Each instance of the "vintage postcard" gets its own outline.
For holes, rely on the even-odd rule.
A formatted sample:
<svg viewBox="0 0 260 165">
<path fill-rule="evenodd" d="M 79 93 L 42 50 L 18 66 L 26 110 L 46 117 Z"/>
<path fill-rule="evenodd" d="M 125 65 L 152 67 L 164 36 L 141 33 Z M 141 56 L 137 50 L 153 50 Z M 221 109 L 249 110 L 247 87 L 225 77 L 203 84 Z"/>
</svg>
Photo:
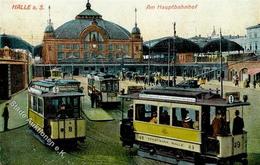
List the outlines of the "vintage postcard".
<svg viewBox="0 0 260 165">
<path fill-rule="evenodd" d="M 200 165 L 205 164 L 230 165 L 234 164 L 253 165 L 260 164 L 260 124 L 259 120 L 260 74 L 260 1 L 256 0 L 112 0 L 0 0 L 0 152 L 0 165 L 57 164 L 137 165 L 156 164 Z"/>
</svg>

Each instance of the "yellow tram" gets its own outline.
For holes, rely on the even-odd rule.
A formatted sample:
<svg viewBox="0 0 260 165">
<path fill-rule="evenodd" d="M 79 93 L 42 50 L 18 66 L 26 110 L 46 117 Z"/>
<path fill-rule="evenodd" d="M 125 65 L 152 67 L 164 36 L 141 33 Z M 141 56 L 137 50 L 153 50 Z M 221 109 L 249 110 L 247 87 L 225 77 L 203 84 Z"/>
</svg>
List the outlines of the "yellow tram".
<svg viewBox="0 0 260 165">
<path fill-rule="evenodd" d="M 51 79 L 45 79 L 47 80 L 34 81 L 30 83 L 28 90 L 29 91 L 28 100 L 29 109 L 28 110 L 29 126 L 37 135 L 41 135 L 39 139 L 43 142 L 50 139 L 54 142 L 63 144 L 76 145 L 78 141 L 84 141 L 86 134 L 86 125 L 81 113 L 82 108 L 81 101 L 81 97 L 84 96 L 82 89 L 80 87 L 80 82 L 76 80 L 67 80 L 61 79 L 57 80 Z M 41 138 L 45 137 L 44 140 Z"/>
<path fill-rule="evenodd" d="M 138 145 L 138 155 L 149 158 L 171 163 L 181 160 L 193 162 L 197 164 L 211 163 L 222 164 L 232 163 L 238 161 L 247 164 L 247 132 L 242 129 L 236 134 L 229 130 L 234 127 L 233 120 L 235 111 L 243 113 L 243 107 L 249 105 L 247 101 L 247 96 L 244 96 L 242 102 L 231 95 L 225 99 L 221 98 L 220 95 L 211 91 L 199 89 L 163 88 L 158 88 L 154 89 L 144 90 L 140 93 L 123 96 L 121 97 L 134 100 L 132 108 L 128 110 L 127 118 L 122 119 L 120 127 L 120 135 L 123 146 L 129 146 Z"/>
<path fill-rule="evenodd" d="M 98 100 L 98 102 L 102 105 L 108 104 L 113 105 L 118 105 L 120 102 L 119 98 L 118 100 L 119 90 L 119 79 L 113 75 L 106 74 L 100 73 L 101 74 L 93 75 L 89 75 L 87 76 L 88 84 L 88 95 L 90 96 L 92 92 L 95 92 L 97 96 Z"/>
</svg>

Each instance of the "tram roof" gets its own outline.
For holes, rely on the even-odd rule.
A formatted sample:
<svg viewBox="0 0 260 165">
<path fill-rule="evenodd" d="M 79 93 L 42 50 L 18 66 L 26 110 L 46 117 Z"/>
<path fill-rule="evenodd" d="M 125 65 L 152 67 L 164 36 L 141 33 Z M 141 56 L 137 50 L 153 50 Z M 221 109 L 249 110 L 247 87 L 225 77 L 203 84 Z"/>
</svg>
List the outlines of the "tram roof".
<svg viewBox="0 0 260 165">
<path fill-rule="evenodd" d="M 206 105 L 210 106 L 229 107 L 234 107 L 239 106 L 250 105 L 248 102 L 236 101 L 232 103 L 228 103 L 226 99 L 221 98 L 219 94 L 213 92 L 213 91 L 202 89 L 193 89 L 173 88 L 155 88 L 157 89 L 152 89 L 144 90 L 140 93 L 136 93 L 129 95 L 123 95 L 120 97 L 124 98 L 127 98 L 139 100 L 145 100 L 163 102 L 181 103 L 195 105 Z"/>
<path fill-rule="evenodd" d="M 54 93 L 50 92 L 52 93 L 43 93 L 42 96 L 45 97 L 63 97 L 78 96 L 84 96 L 84 93 L 76 92 L 66 92 Z"/>
<path fill-rule="evenodd" d="M 55 80 L 51 79 L 47 79 L 45 80 L 35 81 L 31 83 L 34 85 L 36 85 L 49 88 L 54 86 L 74 84 L 80 84 L 80 82 L 76 80 L 72 79 L 61 79 Z"/>
</svg>

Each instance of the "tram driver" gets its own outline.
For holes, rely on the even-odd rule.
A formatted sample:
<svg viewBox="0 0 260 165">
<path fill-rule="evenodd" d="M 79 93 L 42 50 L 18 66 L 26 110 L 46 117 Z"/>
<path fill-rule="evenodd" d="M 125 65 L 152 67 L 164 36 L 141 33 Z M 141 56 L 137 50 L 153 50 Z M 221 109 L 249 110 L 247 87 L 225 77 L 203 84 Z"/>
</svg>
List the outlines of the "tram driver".
<svg viewBox="0 0 260 165">
<path fill-rule="evenodd" d="M 65 119 L 69 117 L 67 116 L 66 111 L 66 107 L 64 103 L 62 103 L 58 112 L 57 113 L 57 118 L 61 119 Z"/>
</svg>

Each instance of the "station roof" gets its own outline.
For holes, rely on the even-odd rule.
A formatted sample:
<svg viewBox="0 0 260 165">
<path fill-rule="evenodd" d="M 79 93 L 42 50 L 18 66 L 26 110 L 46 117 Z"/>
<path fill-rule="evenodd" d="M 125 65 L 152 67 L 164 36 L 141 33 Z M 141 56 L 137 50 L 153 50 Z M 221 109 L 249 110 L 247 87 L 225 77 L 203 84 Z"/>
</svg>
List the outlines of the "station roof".
<svg viewBox="0 0 260 165">
<path fill-rule="evenodd" d="M 242 51 L 244 50 L 243 47 L 236 43 L 236 42 L 228 40 L 229 39 L 224 39 L 222 38 L 221 44 L 222 50 L 223 52 L 234 51 Z M 202 51 L 203 52 L 211 52 L 220 51 L 220 39 L 215 39 L 213 40 L 208 42 L 203 46 Z"/>
<path fill-rule="evenodd" d="M 260 24 L 259 24 L 245 28 L 248 30 L 253 29 L 260 28 Z"/>
<path fill-rule="evenodd" d="M 0 48 L 4 48 L 6 46 L 12 49 L 21 49 L 26 50 L 30 52 L 32 52 L 33 46 L 31 45 L 27 42 L 21 38 L 13 35 L 1 34 L 0 35 Z"/>
<path fill-rule="evenodd" d="M 174 37 L 165 37 L 157 39 L 144 42 L 144 47 L 145 49 L 150 48 L 151 51 L 160 52 L 167 52 L 170 44 L 171 48 L 174 43 L 175 47 L 175 52 L 179 53 L 196 52 L 200 52 L 200 47 L 195 43 L 187 39 L 182 38 L 177 36 L 178 37 L 172 38 Z"/>
<path fill-rule="evenodd" d="M 42 57 L 42 50 L 43 46 L 44 45 L 41 44 L 34 46 L 33 50 L 34 48 L 33 54 L 34 58 L 36 56 Z"/>
</svg>

